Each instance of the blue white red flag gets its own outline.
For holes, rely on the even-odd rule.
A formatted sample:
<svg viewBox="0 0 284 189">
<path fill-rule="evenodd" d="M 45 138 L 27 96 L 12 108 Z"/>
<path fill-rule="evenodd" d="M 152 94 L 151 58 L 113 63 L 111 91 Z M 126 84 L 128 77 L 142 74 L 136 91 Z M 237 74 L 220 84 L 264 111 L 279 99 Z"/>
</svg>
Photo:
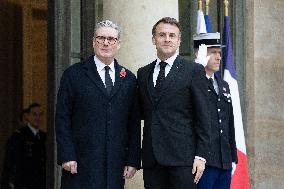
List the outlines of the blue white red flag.
<svg viewBox="0 0 284 189">
<path fill-rule="evenodd" d="M 204 19 L 205 17 L 206 30 L 209 34 L 212 30 L 211 27 L 211 19 L 209 15 L 205 15 Z"/>
<path fill-rule="evenodd" d="M 197 21 L 197 29 L 196 33 L 198 34 L 203 33 L 207 33 L 205 22 L 204 15 L 202 10 L 198 10 Z"/>
<path fill-rule="evenodd" d="M 238 159 L 238 163 L 232 177 L 231 189 L 248 189 L 250 188 L 249 184 L 248 163 L 247 159 L 245 139 L 243 127 L 242 116 L 240 102 L 238 86 L 237 79 L 237 75 L 234 63 L 233 51 L 232 46 L 230 27 L 230 20 L 228 16 L 224 17 L 223 40 L 223 45 L 227 45 L 223 49 L 223 56 L 224 80 L 228 82 L 230 88 L 233 107 L 234 116 L 235 136 L 237 148 Z"/>
</svg>

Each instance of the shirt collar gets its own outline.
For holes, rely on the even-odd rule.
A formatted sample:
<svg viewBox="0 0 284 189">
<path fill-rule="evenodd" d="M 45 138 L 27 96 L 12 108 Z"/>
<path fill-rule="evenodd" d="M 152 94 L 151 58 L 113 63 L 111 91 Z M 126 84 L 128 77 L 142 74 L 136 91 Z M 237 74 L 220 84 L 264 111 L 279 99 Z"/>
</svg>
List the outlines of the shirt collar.
<svg viewBox="0 0 284 189">
<path fill-rule="evenodd" d="M 169 58 L 163 61 L 166 62 L 171 68 L 173 64 L 178 55 L 178 53 L 175 53 L 174 55 Z M 159 65 L 159 64 L 161 61 L 157 56 L 156 66 Z"/>
<path fill-rule="evenodd" d="M 94 61 L 96 65 L 98 72 L 102 71 L 103 69 L 104 71 L 105 66 L 109 66 L 111 71 L 113 71 L 114 73 L 115 69 L 114 64 L 114 59 L 110 65 L 107 65 L 105 64 L 101 61 L 95 56 L 94 57 Z"/>
<path fill-rule="evenodd" d="M 212 79 L 214 83 L 215 80 L 214 74 L 211 76 L 210 76 L 206 74 L 207 79 L 213 78 Z"/>
<path fill-rule="evenodd" d="M 33 133 L 35 136 L 37 134 L 39 130 L 37 129 L 36 129 L 30 125 L 30 123 L 27 124 L 27 125 Z"/>
</svg>

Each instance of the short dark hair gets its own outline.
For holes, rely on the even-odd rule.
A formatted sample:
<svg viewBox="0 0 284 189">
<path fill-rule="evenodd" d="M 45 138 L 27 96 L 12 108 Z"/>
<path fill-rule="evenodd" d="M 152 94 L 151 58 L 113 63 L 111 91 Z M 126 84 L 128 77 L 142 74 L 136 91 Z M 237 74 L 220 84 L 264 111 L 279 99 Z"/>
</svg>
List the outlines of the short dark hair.
<svg viewBox="0 0 284 189">
<path fill-rule="evenodd" d="M 41 105 L 40 104 L 35 102 L 35 103 L 30 104 L 29 106 L 21 111 L 19 115 L 19 120 L 21 120 L 22 122 L 24 114 L 28 114 L 31 113 L 31 109 L 35 107 L 41 107 Z"/>
<path fill-rule="evenodd" d="M 154 37 L 156 30 L 156 28 L 158 24 L 163 23 L 169 24 L 177 26 L 181 33 L 181 26 L 178 21 L 174 18 L 168 17 L 163 17 L 165 18 L 161 18 L 153 27 L 152 30 L 152 34 Z"/>
<path fill-rule="evenodd" d="M 40 104 L 35 102 L 35 103 L 30 104 L 28 108 L 27 107 L 29 114 L 31 110 L 31 109 L 37 107 L 41 107 L 41 105 Z"/>
</svg>

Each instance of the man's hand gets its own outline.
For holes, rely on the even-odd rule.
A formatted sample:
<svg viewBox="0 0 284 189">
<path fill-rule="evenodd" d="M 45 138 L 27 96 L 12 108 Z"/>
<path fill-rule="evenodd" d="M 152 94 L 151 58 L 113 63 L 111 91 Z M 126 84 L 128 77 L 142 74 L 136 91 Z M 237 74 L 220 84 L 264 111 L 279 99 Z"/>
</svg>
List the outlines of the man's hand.
<svg viewBox="0 0 284 189">
<path fill-rule="evenodd" d="M 77 162 L 75 161 L 71 161 L 63 163 L 62 167 L 63 167 L 64 170 L 72 172 L 70 173 L 73 174 L 77 173 Z"/>
<path fill-rule="evenodd" d="M 207 46 L 205 44 L 201 44 L 199 47 L 197 55 L 197 59 L 196 57 L 195 62 L 201 64 L 205 67 L 207 64 L 210 58 L 210 56 L 207 56 Z"/>
<path fill-rule="evenodd" d="M 204 170 L 205 170 L 205 162 L 201 160 L 197 159 L 194 159 L 193 167 L 192 172 L 192 174 L 195 174 L 194 182 L 196 185 L 199 181 L 202 175 Z"/>
<path fill-rule="evenodd" d="M 124 178 L 129 179 L 133 177 L 136 172 L 137 169 L 134 167 L 129 166 L 125 166 L 123 176 Z"/>
<path fill-rule="evenodd" d="M 232 170 L 231 175 L 233 175 L 236 169 L 236 163 L 234 162 L 232 162 Z"/>
</svg>

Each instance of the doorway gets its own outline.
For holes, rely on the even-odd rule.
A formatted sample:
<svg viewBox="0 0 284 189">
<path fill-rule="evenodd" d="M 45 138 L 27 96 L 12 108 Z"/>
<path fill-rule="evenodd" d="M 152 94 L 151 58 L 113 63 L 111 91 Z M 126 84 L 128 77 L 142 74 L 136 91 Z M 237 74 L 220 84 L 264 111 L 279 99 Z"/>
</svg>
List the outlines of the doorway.
<svg viewBox="0 0 284 189">
<path fill-rule="evenodd" d="M 38 1 L 34 0 L 19 1 L 17 0 L 1 0 L 0 5 L 1 9 L 0 14 L 0 63 L 1 67 L 0 72 L 0 113 L 1 117 L 0 124 L 0 177 L 2 176 L 3 160 L 5 153 L 5 147 L 7 140 L 15 130 L 21 127 L 19 123 L 20 119 L 20 114 L 23 109 L 28 107 L 28 105 L 34 102 L 40 103 L 45 113 L 47 109 L 47 0 Z M 47 131 L 46 122 L 46 114 L 44 114 L 41 127 L 42 131 Z"/>
</svg>

